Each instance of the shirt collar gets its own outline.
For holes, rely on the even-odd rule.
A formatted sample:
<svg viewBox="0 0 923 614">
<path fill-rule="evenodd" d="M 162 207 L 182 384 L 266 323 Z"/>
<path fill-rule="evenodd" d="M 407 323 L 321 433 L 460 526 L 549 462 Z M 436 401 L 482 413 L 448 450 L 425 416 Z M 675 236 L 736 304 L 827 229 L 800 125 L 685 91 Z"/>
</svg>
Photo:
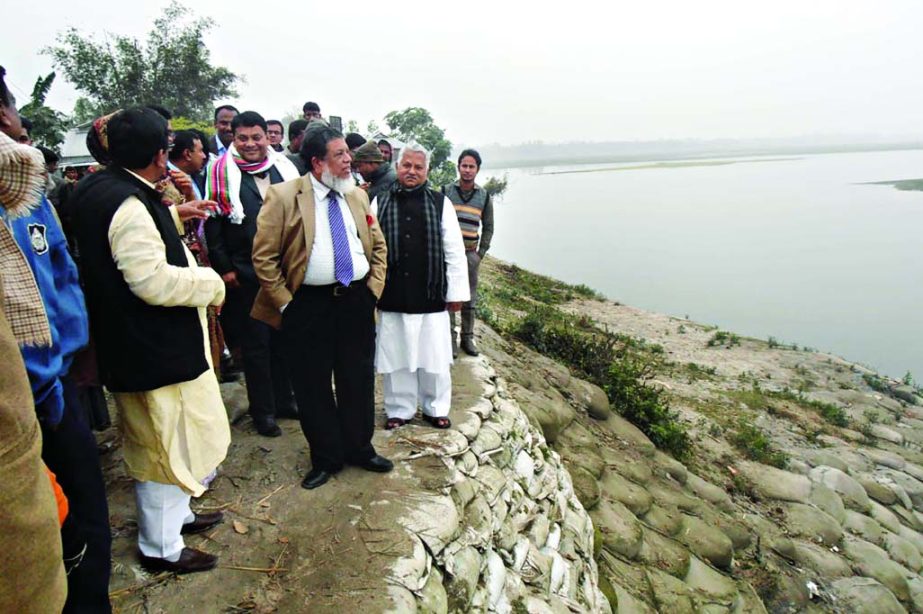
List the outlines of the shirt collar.
<svg viewBox="0 0 923 614">
<path fill-rule="evenodd" d="M 225 153 L 228 149 L 221 141 L 217 135 L 214 136 L 216 145 L 217 155 L 219 156 Z"/>
<path fill-rule="evenodd" d="M 131 170 L 123 169 L 126 172 L 134 177 L 153 190 L 156 190 L 156 186 L 152 183 Z"/>
<path fill-rule="evenodd" d="M 309 172 L 308 174 L 311 180 L 313 190 L 317 196 L 321 199 L 326 199 L 328 195 L 331 190 L 331 188 L 317 180 L 313 174 Z"/>
</svg>

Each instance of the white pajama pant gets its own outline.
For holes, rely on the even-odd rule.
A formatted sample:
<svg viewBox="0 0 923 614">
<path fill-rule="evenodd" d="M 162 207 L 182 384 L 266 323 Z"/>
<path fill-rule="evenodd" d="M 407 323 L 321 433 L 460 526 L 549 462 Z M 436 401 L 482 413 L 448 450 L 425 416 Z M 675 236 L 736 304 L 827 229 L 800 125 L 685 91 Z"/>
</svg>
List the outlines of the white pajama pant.
<svg viewBox="0 0 923 614">
<path fill-rule="evenodd" d="M 411 371 L 407 368 L 383 374 L 384 406 L 387 417 L 409 420 L 415 416 L 418 403 L 425 415 L 436 417 L 447 417 L 451 406 L 451 371 L 435 374 L 419 369 Z"/>
<path fill-rule="evenodd" d="M 177 485 L 136 481 L 135 490 L 138 514 L 138 536 L 139 548 L 142 554 L 149 557 L 161 558 L 173 561 L 178 560 L 185 545 L 181 533 L 182 526 L 196 519 L 190 508 L 191 497 Z"/>
</svg>

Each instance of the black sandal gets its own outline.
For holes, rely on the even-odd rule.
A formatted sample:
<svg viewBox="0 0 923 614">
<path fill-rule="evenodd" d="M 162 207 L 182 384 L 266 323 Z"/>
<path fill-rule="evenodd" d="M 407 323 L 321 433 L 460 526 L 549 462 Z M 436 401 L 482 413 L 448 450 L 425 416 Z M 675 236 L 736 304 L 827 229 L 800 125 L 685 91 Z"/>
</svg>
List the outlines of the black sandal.
<svg viewBox="0 0 923 614">
<path fill-rule="evenodd" d="M 392 430 L 408 424 L 410 421 L 398 418 L 388 418 L 385 424 L 385 430 Z"/>
<path fill-rule="evenodd" d="M 429 416 L 424 414 L 423 417 L 424 420 L 434 427 L 438 429 L 446 429 L 451 426 L 451 422 L 449 418 L 445 417 L 437 417 Z"/>
</svg>

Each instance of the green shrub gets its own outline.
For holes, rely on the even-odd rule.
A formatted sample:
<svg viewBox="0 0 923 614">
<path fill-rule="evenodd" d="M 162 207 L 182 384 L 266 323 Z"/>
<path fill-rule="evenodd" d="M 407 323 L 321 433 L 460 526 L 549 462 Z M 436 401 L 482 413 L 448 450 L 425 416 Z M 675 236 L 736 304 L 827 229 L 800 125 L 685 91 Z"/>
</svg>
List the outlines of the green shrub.
<svg viewBox="0 0 923 614">
<path fill-rule="evenodd" d="M 877 392 L 886 393 L 890 392 L 890 389 L 884 379 L 876 375 L 870 374 L 863 374 L 862 378 L 869 387 Z"/>
<path fill-rule="evenodd" d="M 483 322 L 492 328 L 498 331 L 500 324 L 490 306 L 490 303 L 486 301 L 479 301 L 476 306 L 476 317 Z"/>
<path fill-rule="evenodd" d="M 694 381 L 704 379 L 708 380 L 717 376 L 717 369 L 713 366 L 707 367 L 694 362 L 689 362 L 685 364 L 685 369 L 691 381 Z"/>
<path fill-rule="evenodd" d="M 621 414 L 647 435 L 656 446 L 668 451 L 678 458 L 687 457 L 690 447 L 690 443 L 686 428 L 664 398 L 662 390 L 647 384 L 653 373 L 649 363 L 645 364 L 633 357 L 627 357 L 610 364 L 608 382 L 603 387 L 614 407 L 618 408 Z"/>
<path fill-rule="evenodd" d="M 528 297 L 535 301 L 549 305 L 555 305 L 565 303 L 579 297 L 602 300 L 602 295 L 584 284 L 571 285 L 557 280 L 522 269 L 515 265 L 500 264 L 498 268 L 507 288 L 520 295 L 516 298 Z"/>
<path fill-rule="evenodd" d="M 575 318 L 552 308 L 536 309 L 524 317 L 510 330 L 514 336 L 539 352 L 559 360 L 578 371 L 580 375 L 603 388 L 615 408 L 649 437 L 654 444 L 681 459 L 688 454 L 690 444 L 685 426 L 668 404 L 661 389 L 649 384 L 658 364 L 653 357 L 638 349 L 644 347 L 653 355 L 658 353 L 651 347 L 627 337 L 599 330 L 590 321 Z"/>
<path fill-rule="evenodd" d="M 711 337 L 707 343 L 707 347 L 713 347 L 722 346 L 728 348 L 740 345 L 740 338 L 738 335 L 724 331 L 719 330 Z"/>
<path fill-rule="evenodd" d="M 615 339 L 607 335 L 589 333 L 578 327 L 574 319 L 555 309 L 536 309 L 524 317 L 512 328 L 513 336 L 541 353 L 562 361 L 579 371 L 594 383 L 604 382 L 607 378 L 608 367 L 615 359 Z"/>
<path fill-rule="evenodd" d="M 849 420 L 843 408 L 834 404 L 806 399 L 809 406 L 817 410 L 826 421 L 838 427 L 845 427 L 849 426 Z"/>
<path fill-rule="evenodd" d="M 604 300 L 604 296 L 594 289 L 584 284 L 578 284 L 571 287 L 572 291 L 576 294 L 585 298 L 588 298 L 596 300 Z"/>
<path fill-rule="evenodd" d="M 740 421 L 729 441 L 745 456 L 752 460 L 780 468 L 786 468 L 789 459 L 788 455 L 781 451 L 775 449 L 769 437 L 759 428 L 745 421 Z"/>
</svg>

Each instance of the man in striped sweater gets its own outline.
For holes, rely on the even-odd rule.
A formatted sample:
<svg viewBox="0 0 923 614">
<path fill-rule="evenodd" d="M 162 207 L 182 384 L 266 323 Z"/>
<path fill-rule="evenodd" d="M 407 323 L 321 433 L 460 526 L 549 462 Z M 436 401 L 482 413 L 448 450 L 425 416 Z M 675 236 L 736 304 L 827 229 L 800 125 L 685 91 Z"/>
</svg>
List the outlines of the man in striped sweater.
<svg viewBox="0 0 923 614">
<path fill-rule="evenodd" d="M 481 156 L 475 149 L 465 149 L 458 158 L 459 181 L 443 187 L 442 191 L 453 203 L 461 230 L 466 251 L 471 300 L 463 304 L 461 322 L 461 347 L 468 355 L 475 356 L 479 354 L 474 338 L 474 324 L 477 299 L 478 270 L 481 261 L 489 249 L 494 230 L 492 201 L 487 191 L 474 182 L 481 165 Z M 451 329 L 453 356 L 458 357 L 458 340 L 456 334 L 456 317 L 453 311 L 451 315 Z"/>
</svg>

